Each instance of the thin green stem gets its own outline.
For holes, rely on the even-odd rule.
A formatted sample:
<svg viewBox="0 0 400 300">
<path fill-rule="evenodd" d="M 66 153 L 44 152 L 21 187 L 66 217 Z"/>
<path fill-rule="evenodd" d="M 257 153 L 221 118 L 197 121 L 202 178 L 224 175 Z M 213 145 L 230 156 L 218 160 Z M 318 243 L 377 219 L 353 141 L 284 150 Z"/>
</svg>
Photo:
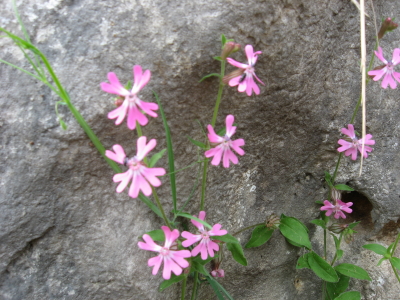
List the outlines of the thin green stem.
<svg viewBox="0 0 400 300">
<path fill-rule="evenodd" d="M 244 228 L 233 234 L 231 235 L 234 236 L 235 236 L 242 232 L 247 230 L 261 225 L 265 225 L 265 223 L 257 223 L 259 224 L 255 224 Z"/>
<path fill-rule="evenodd" d="M 194 274 L 194 282 L 192 290 L 191 300 L 195 300 L 197 297 L 198 282 L 198 278 L 199 274 L 196 270 Z"/>
<path fill-rule="evenodd" d="M 158 207 L 161 212 L 163 218 L 166 224 L 169 228 L 172 228 L 170 223 L 161 204 L 160 200 L 154 187 L 152 187 L 152 191 L 154 199 L 155 199 Z"/>
<path fill-rule="evenodd" d="M 186 290 L 187 276 L 185 276 L 182 283 L 181 296 L 181 300 L 184 300 L 185 298 Z"/>
<path fill-rule="evenodd" d="M 221 66 L 220 77 L 219 86 L 216 103 L 215 105 L 212 119 L 211 124 L 212 127 L 215 127 L 215 125 L 219 109 L 219 106 L 221 102 L 224 85 L 223 81 L 222 80 L 224 76 L 225 72 L 226 61 L 224 60 L 222 61 L 221 62 Z M 201 192 L 200 211 L 204 210 L 204 206 L 205 200 L 206 189 L 208 165 L 209 160 L 207 157 L 204 162 L 203 175 Z"/>
<path fill-rule="evenodd" d="M 392 249 L 391 255 L 392 257 L 395 253 L 395 251 L 400 240 L 400 233 L 399 233 L 396 238 L 394 245 Z"/>
<path fill-rule="evenodd" d="M 398 281 L 400 284 L 400 277 L 396 268 L 390 260 L 390 262 L 391 266 Z"/>
<path fill-rule="evenodd" d="M 328 229 L 324 228 L 324 259 L 328 258 L 327 257 L 327 230 Z"/>
<path fill-rule="evenodd" d="M 337 254 L 338 252 L 336 251 L 340 250 L 340 247 L 343 236 L 343 232 L 340 233 L 339 242 L 336 249 L 334 258 L 333 259 L 331 263 L 331 266 L 333 266 L 333 265 L 336 261 L 338 256 Z"/>
</svg>

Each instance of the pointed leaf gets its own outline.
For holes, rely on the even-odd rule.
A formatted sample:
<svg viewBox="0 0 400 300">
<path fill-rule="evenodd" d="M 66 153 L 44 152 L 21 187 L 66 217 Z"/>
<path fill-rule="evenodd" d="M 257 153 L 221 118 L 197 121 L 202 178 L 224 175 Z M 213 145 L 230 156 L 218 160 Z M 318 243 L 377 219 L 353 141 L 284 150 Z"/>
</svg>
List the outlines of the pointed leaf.
<svg viewBox="0 0 400 300">
<path fill-rule="evenodd" d="M 227 243 L 239 243 L 239 241 L 233 236 L 229 234 L 226 234 L 222 236 L 213 236 L 212 238 L 213 240 L 217 240 Z"/>
<path fill-rule="evenodd" d="M 317 276 L 324 280 L 328 282 L 338 282 L 339 278 L 336 272 L 331 265 L 318 255 L 315 252 L 311 252 L 308 258 L 308 262 L 311 268 Z"/>
<path fill-rule="evenodd" d="M 338 274 L 339 278 L 339 281 L 335 283 L 327 282 L 327 289 L 328 299 L 333 299 L 338 296 L 342 293 L 345 292 L 349 285 L 350 277 L 348 277 L 342 274 Z"/>
<path fill-rule="evenodd" d="M 334 300 L 361 300 L 361 296 L 360 292 L 356 291 L 350 291 L 342 294 L 335 298 Z"/>
<path fill-rule="evenodd" d="M 360 222 L 359 220 L 358 222 L 354 222 L 348 225 L 349 228 L 352 229 L 357 226 Z"/>
<path fill-rule="evenodd" d="M 155 241 L 165 242 L 165 234 L 163 230 L 159 229 L 145 233 L 148 235 Z"/>
<path fill-rule="evenodd" d="M 216 56 L 212 58 L 214 58 L 214 59 L 222 62 L 223 61 L 221 57 L 220 56 Z"/>
<path fill-rule="evenodd" d="M 330 174 L 331 173 L 329 173 L 325 171 L 324 174 L 325 172 L 325 180 L 330 188 L 332 185 L 333 185 L 331 181 L 331 177 L 332 178 Z"/>
<path fill-rule="evenodd" d="M 192 269 L 193 269 L 198 272 L 204 275 L 205 276 L 209 276 L 209 274 L 205 268 L 204 265 L 201 264 L 195 261 L 192 261 Z"/>
<path fill-rule="evenodd" d="M 174 274 L 172 274 L 171 278 L 169 280 L 165 280 L 160 284 L 159 288 L 159 292 L 161 292 L 167 288 L 175 283 L 182 281 L 185 277 L 184 273 L 178 276 L 177 276 Z"/>
<path fill-rule="evenodd" d="M 201 82 L 208 78 L 212 77 L 216 77 L 220 78 L 220 74 L 218 73 L 210 73 L 212 74 L 205 75 L 205 76 L 201 78 L 199 82 Z M 220 58 L 219 60 L 221 60 Z"/>
<path fill-rule="evenodd" d="M 355 190 L 350 187 L 344 184 L 338 184 L 334 186 L 336 188 L 334 189 L 345 191 L 353 191 Z"/>
<path fill-rule="evenodd" d="M 207 147 L 204 143 L 197 141 L 193 139 L 188 136 L 188 138 L 190 141 L 191 142 L 195 145 L 199 147 L 204 150 L 208 149 L 207 148 Z"/>
<path fill-rule="evenodd" d="M 340 260 L 342 258 L 344 251 L 340 249 L 338 249 L 336 253 L 337 253 L 337 260 Z"/>
<path fill-rule="evenodd" d="M 236 261 L 244 266 L 247 266 L 247 260 L 244 255 L 243 250 L 240 244 L 238 243 L 227 243 L 226 245 L 228 250 L 232 253 L 232 255 L 235 260 Z"/>
<path fill-rule="evenodd" d="M 326 225 L 325 221 L 324 221 L 320 219 L 315 219 L 309 222 L 313 224 L 314 224 L 323 228 L 324 229 L 326 229 Z"/>
<path fill-rule="evenodd" d="M 390 261 L 394 267 L 400 270 L 400 258 L 395 257 L 391 257 L 390 260 Z"/>
<path fill-rule="evenodd" d="M 382 262 L 388 259 L 389 258 L 382 257 L 384 258 L 381 258 L 378 262 L 377 266 L 380 266 Z"/>
<path fill-rule="evenodd" d="M 294 218 L 290 217 L 283 217 L 285 218 L 281 218 L 279 228 L 282 234 L 283 235 L 289 240 L 297 244 L 299 244 L 309 249 L 311 249 L 311 244 L 309 238 L 308 233 L 304 224 L 298 220 Z"/>
<path fill-rule="evenodd" d="M 377 244 L 367 244 L 362 246 L 364 248 L 372 251 L 378 254 L 385 256 L 387 254 L 387 250 L 384 246 Z"/>
<path fill-rule="evenodd" d="M 223 34 L 221 34 L 221 43 L 223 48 L 227 40 L 225 35 Z"/>
<path fill-rule="evenodd" d="M 336 237 L 337 236 L 331 233 L 332 238 L 333 237 L 335 244 L 335 248 L 338 250 L 340 247 L 340 242 L 338 238 Z"/>
<path fill-rule="evenodd" d="M 149 167 L 152 168 L 156 164 L 159 159 L 161 159 L 164 154 L 167 150 L 168 149 L 165 149 L 161 150 L 161 151 L 157 153 L 152 156 L 149 163 Z"/>
<path fill-rule="evenodd" d="M 310 267 L 308 263 L 308 258 L 311 253 L 310 252 L 305 254 L 300 257 L 299 258 L 296 265 L 296 269 L 309 268 L 310 270 Z"/>
<path fill-rule="evenodd" d="M 367 280 L 371 281 L 371 279 L 366 271 L 362 268 L 358 266 L 351 264 L 347 263 L 343 263 L 341 264 L 336 266 L 335 269 L 338 272 L 349 277 L 355 278 L 363 280 Z"/>
<path fill-rule="evenodd" d="M 268 241 L 271 237 L 274 230 L 270 228 L 268 228 L 264 225 L 258 225 L 253 231 L 251 237 L 249 241 L 245 246 L 245 248 L 257 247 L 262 245 Z"/>
</svg>

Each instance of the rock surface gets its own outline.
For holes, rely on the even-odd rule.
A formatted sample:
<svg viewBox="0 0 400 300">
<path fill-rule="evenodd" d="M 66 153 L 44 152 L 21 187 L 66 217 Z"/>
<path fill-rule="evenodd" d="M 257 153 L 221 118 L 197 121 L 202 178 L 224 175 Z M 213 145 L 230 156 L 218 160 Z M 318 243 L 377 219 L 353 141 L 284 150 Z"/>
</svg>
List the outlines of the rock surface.
<svg viewBox="0 0 400 300">
<path fill-rule="evenodd" d="M 117 127 L 105 115 L 114 108 L 112 98 L 99 89 L 99 83 L 106 80 L 106 74 L 113 70 L 123 83 L 132 79 L 131 67 L 136 63 L 152 71 L 152 80 L 141 94 L 144 100 L 154 101 L 151 90 L 158 91 L 171 127 L 176 157 L 176 169 L 183 168 L 197 159 L 197 150 L 186 138 L 202 139 L 202 132 L 195 120 L 206 124 L 210 122 L 218 85 L 214 78 L 198 83 L 201 76 L 219 71 L 219 64 L 211 58 L 219 54 L 219 37 L 222 33 L 242 44 L 250 44 L 263 52 L 257 65 L 257 74 L 266 84 L 259 96 L 248 97 L 232 88 L 226 87 L 216 127 L 222 127 L 227 114 L 235 115 L 238 126 L 236 137 L 246 139 L 246 155 L 240 158 L 240 164 L 230 169 L 210 167 L 206 205 L 209 223 L 220 223 L 232 233 L 252 224 L 263 222 L 271 212 L 297 217 L 309 226 L 316 251 L 322 250 L 322 233 L 307 222 L 318 217 L 318 207 L 314 202 L 326 198 L 323 176 L 325 170 L 333 172 L 336 161 L 340 128 L 347 125 L 359 96 L 360 82 L 359 18 L 357 9 L 351 1 L 333 0 L 304 1 L 296 0 L 247 1 L 233 0 L 168 1 L 156 0 L 87 1 L 67 0 L 22 0 L 17 4 L 32 40 L 47 56 L 74 103 L 107 148 L 118 142 L 134 155 L 136 133 L 127 130 L 125 123 Z M 129 198 L 126 192 L 116 194 L 111 172 L 65 106 L 58 108 L 68 126 L 67 132 L 60 128 L 53 108 L 58 98 L 47 86 L 1 63 L 0 169 L 0 299 L 178 299 L 180 285 L 174 286 L 161 293 L 156 292 L 162 276 L 152 276 L 146 260 L 152 255 L 145 251 L 138 251 L 137 242 L 144 232 L 159 228 L 162 224 L 141 201 Z M 361 248 L 364 243 L 377 242 L 388 246 L 398 230 L 400 186 L 399 123 L 399 90 L 382 90 L 377 82 L 368 86 L 367 111 L 367 129 L 377 141 L 373 152 L 365 162 L 362 177 L 358 177 L 359 163 L 343 158 L 338 181 L 352 186 L 358 192 L 346 195 L 354 203 L 354 220 L 361 220 L 355 242 L 344 246 L 346 253 L 341 262 L 355 263 L 367 269 L 373 281 L 351 280 L 352 289 L 361 291 L 364 299 L 396 299 L 399 294 L 398 285 L 388 263 L 376 268 L 379 257 Z M 303 252 L 285 242 L 282 236 L 275 232 L 273 238 L 264 246 L 244 251 L 250 264 L 245 268 L 226 258 L 223 265 L 227 277 L 220 281 L 235 299 L 320 299 L 321 283 L 310 270 L 295 270 L 296 260 Z M 1 58 L 32 71 L 19 50 L 3 37 L 0 41 Z M 179 204 L 185 201 L 196 178 L 197 166 L 177 174 Z M 400 8 L 396 0 L 386 0 L 375 3 L 376 18 L 400 16 Z M 14 32 L 19 32 L 10 1 L 4 1 L 1 11 L 0 26 Z M 152 119 L 144 129 L 147 136 L 158 139 L 157 152 L 165 147 L 165 139 L 159 119 Z M 368 5 L 367 32 L 369 58 L 374 46 L 374 13 Z M 381 43 L 387 58 L 398 43 L 400 30 L 387 35 Z M 170 208 L 169 181 L 165 178 L 159 190 L 163 204 Z M 209 287 L 203 286 L 198 299 L 216 299 Z M 198 214 L 198 190 L 187 211 Z M 243 244 L 250 238 L 250 231 L 239 235 Z M 237 53 L 235 59 L 245 61 L 244 55 Z M 361 119 L 357 118 L 356 127 L 360 131 Z M 167 166 L 165 157 L 157 164 Z"/>
</svg>

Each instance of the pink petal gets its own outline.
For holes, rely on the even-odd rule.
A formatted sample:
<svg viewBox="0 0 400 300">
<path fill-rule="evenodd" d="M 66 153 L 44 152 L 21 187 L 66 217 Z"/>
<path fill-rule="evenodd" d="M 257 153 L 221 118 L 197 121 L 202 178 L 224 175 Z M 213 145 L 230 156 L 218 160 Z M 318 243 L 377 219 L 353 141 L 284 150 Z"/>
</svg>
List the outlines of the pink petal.
<svg viewBox="0 0 400 300">
<path fill-rule="evenodd" d="M 229 149 L 228 149 L 224 152 L 223 159 L 223 166 L 226 168 L 228 168 L 230 164 L 229 162 L 230 160 L 233 164 L 237 164 L 238 163 L 238 159 L 236 155 Z"/>
<path fill-rule="evenodd" d="M 223 137 L 220 136 L 216 134 L 212 126 L 210 125 L 208 125 L 207 128 L 209 133 L 208 134 L 208 138 L 211 143 L 220 143 L 224 141 Z"/>
<path fill-rule="evenodd" d="M 121 124 L 125 117 L 127 113 L 128 109 L 128 105 L 127 101 L 124 101 L 122 105 L 119 107 L 108 113 L 108 117 L 109 119 L 113 119 L 117 118 L 117 120 L 115 122 L 116 126 L 117 125 Z"/>
<path fill-rule="evenodd" d="M 228 233 L 227 230 L 220 230 L 222 226 L 222 225 L 217 223 L 213 226 L 212 230 L 211 230 L 207 233 L 211 236 L 220 236 L 224 235 Z"/>
<path fill-rule="evenodd" d="M 181 233 L 182 238 L 183 237 L 187 239 L 181 243 L 183 247 L 188 247 L 201 240 L 202 239 L 201 235 L 195 235 L 189 232 L 185 231 Z"/>
<path fill-rule="evenodd" d="M 189 265 L 188 261 L 183 258 L 186 258 L 191 257 L 191 252 L 188 250 L 181 250 L 177 251 L 170 251 L 170 254 L 172 258 L 180 267 L 185 268 L 189 266 Z"/>
<path fill-rule="evenodd" d="M 134 85 L 132 89 L 131 93 L 137 94 L 149 81 L 151 76 L 151 72 L 148 70 L 147 70 L 142 74 L 142 67 L 138 65 L 135 65 L 133 69 L 134 77 Z"/>
<path fill-rule="evenodd" d="M 127 186 L 132 177 L 132 173 L 131 170 L 129 170 L 124 173 L 119 173 L 114 175 L 113 177 L 113 181 L 115 182 L 119 182 L 121 183 L 117 186 L 116 191 L 117 193 L 121 193 Z"/>
<path fill-rule="evenodd" d="M 352 124 L 348 124 L 348 129 L 344 128 L 341 129 L 341 132 L 346 135 L 353 139 L 355 137 L 354 126 Z"/>
<path fill-rule="evenodd" d="M 135 172 L 132 179 L 132 183 L 130 187 L 128 192 L 129 196 L 133 198 L 137 198 L 139 194 L 139 191 L 142 191 L 144 195 L 149 196 L 152 194 L 152 190 L 150 185 L 145 179 L 142 175 Z"/>
<path fill-rule="evenodd" d="M 153 117 L 157 117 L 159 115 L 153 111 L 155 110 L 158 110 L 158 105 L 154 103 L 148 103 L 141 100 L 139 100 L 137 104 L 144 112 Z"/>
<path fill-rule="evenodd" d="M 251 65 L 253 64 L 254 56 L 253 46 L 251 45 L 246 45 L 245 48 L 245 52 L 250 66 Z"/>
<path fill-rule="evenodd" d="M 236 126 L 233 126 L 234 120 L 234 116 L 232 115 L 228 115 L 226 118 L 226 134 L 229 138 L 230 137 L 235 134 L 236 130 Z"/>
<path fill-rule="evenodd" d="M 165 257 L 164 261 L 163 278 L 166 280 L 170 279 L 171 275 L 171 271 L 172 272 L 176 275 L 180 275 L 182 272 L 182 268 L 171 259 L 166 257 Z"/>
<path fill-rule="evenodd" d="M 138 86 L 139 82 L 140 83 L 142 76 L 143 70 L 142 72 L 142 67 L 139 65 L 134 65 L 133 68 L 134 85 L 134 86 Z"/>
<path fill-rule="evenodd" d="M 121 96 L 125 96 L 129 94 L 129 90 L 128 92 L 120 83 L 115 73 L 111 72 L 107 75 L 109 82 L 111 83 L 101 83 L 101 89 L 106 92 L 119 95 Z"/>
<path fill-rule="evenodd" d="M 204 230 L 204 226 L 203 224 L 198 222 L 198 221 L 191 219 L 192 224 L 198 228 L 200 230 Z M 207 214 L 203 211 L 201 211 L 198 218 L 203 221 L 204 221 L 205 215 Z"/>
<path fill-rule="evenodd" d="M 383 79 L 381 84 L 382 88 L 386 89 L 389 84 L 392 89 L 395 89 L 397 85 L 396 81 L 394 80 L 391 74 L 392 73 L 387 72 L 385 75 L 384 79 Z"/>
<path fill-rule="evenodd" d="M 388 63 L 386 59 L 385 59 L 383 55 L 383 51 L 381 47 L 378 47 L 378 51 L 375 51 L 375 54 L 378 58 L 379 59 L 386 64 Z"/>
<path fill-rule="evenodd" d="M 163 257 L 160 255 L 157 256 L 152 258 L 151 257 L 148 261 L 148 265 L 149 267 L 154 266 L 153 271 L 152 269 L 152 274 L 155 275 L 157 274 L 160 267 L 163 261 Z"/>
<path fill-rule="evenodd" d="M 145 243 L 141 242 L 138 243 L 138 245 L 140 249 L 150 251 L 159 252 L 161 248 L 161 246 L 157 245 L 149 235 L 145 234 L 143 236 L 143 241 L 144 239 Z"/>
<path fill-rule="evenodd" d="M 141 161 L 147 154 L 155 148 L 157 143 L 155 139 L 151 139 L 147 145 L 146 144 L 146 136 L 143 136 L 139 138 L 137 142 L 137 153 L 136 157 Z"/>
<path fill-rule="evenodd" d="M 393 71 L 393 73 L 392 74 L 395 79 L 400 83 L 400 73 Z"/>
<path fill-rule="evenodd" d="M 249 65 L 238 62 L 237 61 L 233 59 L 228 57 L 227 60 L 227 62 L 236 67 L 242 69 L 246 69 L 248 66 Z"/>
<path fill-rule="evenodd" d="M 219 245 L 216 243 L 210 240 L 208 243 L 208 253 L 210 257 L 214 257 L 214 251 L 218 251 L 219 249 Z"/>
<path fill-rule="evenodd" d="M 382 68 L 384 69 L 376 70 L 372 70 L 368 72 L 368 75 L 374 76 L 373 79 L 374 81 L 378 81 L 379 80 L 385 75 L 387 71 L 387 67 Z"/>
<path fill-rule="evenodd" d="M 161 168 L 146 168 L 144 167 L 142 171 L 142 174 L 152 186 L 157 187 L 161 185 L 161 181 L 155 176 L 161 176 L 165 175 L 166 172 L 165 169 Z"/>
<path fill-rule="evenodd" d="M 394 48 L 392 60 L 393 65 L 396 65 L 400 63 L 400 49 L 398 48 L 396 48 L 395 50 Z"/>
<path fill-rule="evenodd" d="M 240 146 L 244 146 L 245 145 L 245 141 L 242 139 L 237 139 L 239 140 L 231 141 L 230 147 L 236 151 L 236 153 L 242 156 L 245 154 L 244 150 L 240 148 Z"/>
<path fill-rule="evenodd" d="M 148 122 L 148 120 L 146 116 L 140 111 L 136 105 L 133 105 L 129 108 L 128 113 L 127 124 L 129 129 L 133 131 L 136 127 L 136 122 L 137 120 L 139 124 L 143 126 L 147 124 Z"/>
<path fill-rule="evenodd" d="M 121 164 L 124 164 L 124 161 L 126 157 L 123 147 L 117 144 L 112 147 L 114 151 L 115 152 L 109 151 L 111 150 L 106 150 L 105 154 L 108 158 L 113 160 Z"/>
<path fill-rule="evenodd" d="M 229 86 L 231 86 L 231 87 L 239 85 L 240 82 L 242 78 L 242 74 L 241 76 L 239 76 L 232 78 L 229 82 Z"/>
<path fill-rule="evenodd" d="M 164 232 L 165 236 L 165 244 L 164 246 L 168 248 L 171 246 L 174 241 L 178 238 L 180 234 L 178 230 L 176 229 L 175 228 L 172 232 L 169 227 L 165 226 L 163 226 L 161 227 Z"/>
<path fill-rule="evenodd" d="M 213 158 L 211 164 L 216 166 L 220 163 L 223 152 L 223 150 L 221 147 L 217 147 L 206 151 L 205 154 L 206 157 L 208 158 L 213 156 Z"/>
<path fill-rule="evenodd" d="M 357 149 L 353 148 L 348 148 L 350 149 L 346 150 L 344 154 L 346 155 L 344 156 L 348 156 L 351 155 L 352 160 L 356 160 L 357 158 Z"/>
</svg>

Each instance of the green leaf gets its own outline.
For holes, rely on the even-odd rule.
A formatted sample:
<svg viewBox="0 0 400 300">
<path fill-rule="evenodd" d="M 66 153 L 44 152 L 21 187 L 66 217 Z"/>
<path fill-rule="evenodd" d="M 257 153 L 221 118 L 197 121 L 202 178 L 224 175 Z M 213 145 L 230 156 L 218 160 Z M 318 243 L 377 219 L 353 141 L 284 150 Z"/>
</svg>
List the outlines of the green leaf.
<svg viewBox="0 0 400 300">
<path fill-rule="evenodd" d="M 290 240 L 295 243 L 305 247 L 309 249 L 311 249 L 311 244 L 308 236 L 308 232 L 304 224 L 298 220 L 294 218 L 290 217 L 283 217 L 285 218 L 281 218 L 279 228 L 282 234 L 283 235 L 289 240 Z"/>
<path fill-rule="evenodd" d="M 243 250 L 240 244 L 238 243 L 227 243 L 226 245 L 228 250 L 231 252 L 233 257 L 235 261 L 243 265 L 243 266 L 247 266 L 247 260 L 244 255 Z"/>
<path fill-rule="evenodd" d="M 220 56 L 216 56 L 212 58 L 216 60 L 218 61 L 222 61 L 221 62 L 223 61 L 221 57 Z"/>
<path fill-rule="evenodd" d="M 193 258 L 192 257 L 192 261 L 194 261 L 199 264 L 204 266 L 205 265 L 209 262 L 218 257 L 218 255 L 213 256 L 215 257 L 211 257 L 209 256 L 206 260 L 202 260 L 201 256 L 197 256 Z"/>
<path fill-rule="evenodd" d="M 165 280 L 160 284 L 159 288 L 159 292 L 161 292 L 167 288 L 168 287 L 175 283 L 182 281 L 185 277 L 185 275 L 184 274 L 177 276 L 173 274 L 169 280 Z"/>
<path fill-rule="evenodd" d="M 390 261 L 394 267 L 400 270 L 400 258 L 395 257 L 391 257 L 390 260 Z"/>
<path fill-rule="evenodd" d="M 149 162 L 149 167 L 152 168 L 156 164 L 159 159 L 161 159 L 164 154 L 167 150 L 168 149 L 165 149 L 161 150 L 161 151 L 157 153 L 152 156 Z"/>
<path fill-rule="evenodd" d="M 359 220 L 358 222 L 354 222 L 349 224 L 348 226 L 351 230 L 352 229 L 357 226 L 360 222 Z"/>
<path fill-rule="evenodd" d="M 130 79 L 124 87 L 125 89 L 130 90 L 132 89 L 132 82 Z"/>
<path fill-rule="evenodd" d="M 221 43 L 223 48 L 227 40 L 225 35 L 223 34 L 221 34 Z"/>
<path fill-rule="evenodd" d="M 205 76 L 201 78 L 199 82 L 201 82 L 208 78 L 212 77 L 216 77 L 220 78 L 221 77 L 219 73 L 210 73 L 212 74 L 205 75 Z M 223 59 L 218 59 L 221 60 Z"/>
<path fill-rule="evenodd" d="M 148 235 L 155 241 L 165 242 L 165 234 L 163 230 L 159 229 L 145 233 Z"/>
<path fill-rule="evenodd" d="M 226 234 L 222 236 L 213 236 L 213 239 L 221 241 L 227 243 L 239 243 L 239 241 L 233 236 L 229 234 Z"/>
<path fill-rule="evenodd" d="M 389 258 L 382 257 L 384 258 L 381 258 L 378 262 L 377 266 L 380 266 L 382 262 L 388 259 Z"/>
<path fill-rule="evenodd" d="M 221 295 L 221 293 L 225 296 L 227 300 L 235 300 L 230 295 L 223 287 L 219 282 L 212 277 L 210 276 L 205 277 L 210 284 L 214 290 L 215 293 L 218 289 L 218 291 Z M 218 298 L 224 300 L 226 299 L 224 298 Z"/>
<path fill-rule="evenodd" d="M 338 282 L 339 278 L 336 272 L 332 266 L 317 254 L 315 252 L 311 252 L 308 258 L 308 262 L 311 268 L 317 276 L 324 280 L 328 282 Z"/>
<path fill-rule="evenodd" d="M 309 222 L 313 224 L 314 224 L 323 228 L 324 229 L 326 229 L 326 224 L 323 220 L 319 219 L 315 219 Z"/>
<path fill-rule="evenodd" d="M 339 248 L 336 252 L 337 256 L 337 260 L 340 260 L 342 258 L 344 251 L 340 249 Z"/>
<path fill-rule="evenodd" d="M 300 257 L 299 258 L 296 265 L 296 269 L 309 268 L 310 270 L 310 267 L 308 263 L 308 258 L 310 254 L 310 253 L 311 252 L 307 253 Z"/>
<path fill-rule="evenodd" d="M 194 220 L 202 224 L 207 227 L 207 228 L 212 229 L 212 226 L 210 225 L 206 222 L 198 218 L 187 213 L 180 212 L 182 213 L 177 213 L 177 216 L 179 216 Z"/>
<path fill-rule="evenodd" d="M 224 135 L 225 137 L 226 131 L 226 127 L 225 127 L 223 128 L 222 128 L 216 132 L 216 134 L 223 137 Z M 237 123 L 233 123 L 233 126 L 237 127 Z"/>
<path fill-rule="evenodd" d="M 344 184 L 338 184 L 334 186 L 335 189 L 345 191 L 353 191 L 355 190 L 350 187 Z"/>
<path fill-rule="evenodd" d="M 352 264 L 347 263 L 343 263 L 341 264 L 336 266 L 335 269 L 338 272 L 346 276 L 363 280 L 367 280 L 371 281 L 371 279 L 366 271 L 362 268 Z"/>
<path fill-rule="evenodd" d="M 273 229 L 269 228 L 268 228 L 264 225 L 258 225 L 253 231 L 251 237 L 249 241 L 245 246 L 245 248 L 249 248 L 256 247 L 260 246 L 267 242 L 271 237 L 274 231 Z"/>
<path fill-rule="evenodd" d="M 195 261 L 192 261 L 192 265 L 191 265 L 194 270 L 204 275 L 205 276 L 209 276 L 209 274 L 205 268 L 204 265 L 201 264 Z"/>
<path fill-rule="evenodd" d="M 141 193 L 139 195 L 139 199 L 144 203 L 155 213 L 161 218 L 163 218 L 163 217 L 158 207 L 152 202 L 146 196 Z"/>
<path fill-rule="evenodd" d="M 387 254 L 387 250 L 384 246 L 377 244 L 367 244 L 362 246 L 364 248 L 372 251 L 378 254 L 385 256 Z"/>
<path fill-rule="evenodd" d="M 333 183 L 332 185 L 331 178 L 332 178 L 330 174 L 329 173 L 325 171 L 324 174 L 325 172 L 325 180 L 330 188 L 331 186 L 332 188 Z"/>
<path fill-rule="evenodd" d="M 207 147 L 204 143 L 197 141 L 193 139 L 188 136 L 188 138 L 190 141 L 190 142 L 204 150 L 208 149 L 207 148 Z"/>
<path fill-rule="evenodd" d="M 335 244 L 335 248 L 338 250 L 340 247 L 340 242 L 338 238 L 336 237 L 337 236 L 331 233 L 332 238 L 333 237 Z"/>
<path fill-rule="evenodd" d="M 318 200 L 314 202 L 321 205 L 323 205 L 323 201 L 322 200 Z"/>
<path fill-rule="evenodd" d="M 214 291 L 215 295 L 217 296 L 218 300 L 225 300 L 225 299 L 222 294 L 218 286 L 215 281 L 210 280 L 209 277 L 206 277 L 207 280 Z"/>
<path fill-rule="evenodd" d="M 65 122 L 59 117 L 58 119 L 61 127 L 62 127 L 63 130 L 67 130 L 67 126 Z"/>
<path fill-rule="evenodd" d="M 153 93 L 159 106 L 159 110 L 162 118 L 166 136 L 167 149 L 168 153 L 168 171 L 170 179 L 170 183 L 173 205 L 173 209 L 176 210 L 177 208 L 177 202 L 176 183 L 175 170 L 174 159 L 174 155 L 171 135 L 170 131 L 164 111 L 158 96 L 153 90 Z"/>
<path fill-rule="evenodd" d="M 339 278 L 339 281 L 335 283 L 327 282 L 327 289 L 328 299 L 333 299 L 338 296 L 342 293 L 347 289 L 349 285 L 350 277 L 340 274 L 338 274 Z"/>
<path fill-rule="evenodd" d="M 335 300 L 361 300 L 361 296 L 360 292 L 356 291 L 351 291 L 343 293 L 334 299 Z"/>
</svg>

